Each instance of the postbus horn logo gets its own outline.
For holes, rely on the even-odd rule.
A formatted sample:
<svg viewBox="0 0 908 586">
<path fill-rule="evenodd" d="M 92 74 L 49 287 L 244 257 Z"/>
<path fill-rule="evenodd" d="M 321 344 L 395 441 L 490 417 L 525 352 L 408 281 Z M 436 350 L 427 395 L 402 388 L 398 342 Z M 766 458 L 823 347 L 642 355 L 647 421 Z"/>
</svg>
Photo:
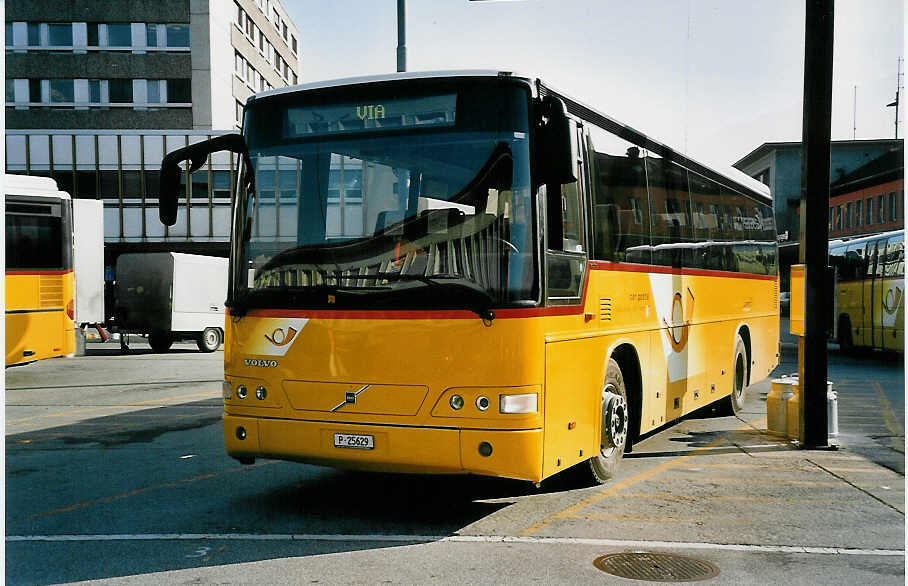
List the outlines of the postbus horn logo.
<svg viewBox="0 0 908 586">
<path fill-rule="evenodd" d="M 901 288 L 897 287 L 893 287 L 888 290 L 883 300 L 882 305 L 885 312 L 890 315 L 894 314 L 898 309 L 901 303 L 903 293 Z"/>
<path fill-rule="evenodd" d="M 666 327 L 665 332 L 673 350 L 677 353 L 681 353 L 687 344 L 689 336 L 689 328 L 693 314 L 694 304 L 694 296 L 688 287 L 687 291 L 690 297 L 690 301 L 686 311 L 683 311 L 683 298 L 680 292 L 674 293 L 671 312 L 672 325 L 663 318 L 663 323 Z M 682 322 L 682 315 L 685 316 Z"/>
<path fill-rule="evenodd" d="M 272 344 L 279 347 L 289 344 L 294 338 L 298 331 L 292 327 L 288 327 L 286 334 L 282 328 L 278 328 L 273 331 L 271 335 L 265 334 L 265 338 Z"/>
</svg>

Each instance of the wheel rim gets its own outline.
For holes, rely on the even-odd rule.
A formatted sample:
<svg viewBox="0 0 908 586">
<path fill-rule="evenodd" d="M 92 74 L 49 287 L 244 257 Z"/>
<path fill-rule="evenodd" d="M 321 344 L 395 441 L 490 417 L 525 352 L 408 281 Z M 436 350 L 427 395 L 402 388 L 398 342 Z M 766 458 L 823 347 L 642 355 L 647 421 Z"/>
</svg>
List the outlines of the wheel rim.
<svg viewBox="0 0 908 586">
<path fill-rule="evenodd" d="M 628 425 L 627 418 L 627 402 L 623 395 L 619 394 L 613 383 L 607 383 L 602 392 L 602 424 L 600 453 L 603 458 L 610 458 L 616 450 L 622 449 L 626 441 Z"/>
<path fill-rule="evenodd" d="M 218 341 L 218 334 L 214 331 L 210 331 L 206 333 L 205 338 L 206 345 L 209 347 L 212 347 L 216 345 Z"/>
</svg>

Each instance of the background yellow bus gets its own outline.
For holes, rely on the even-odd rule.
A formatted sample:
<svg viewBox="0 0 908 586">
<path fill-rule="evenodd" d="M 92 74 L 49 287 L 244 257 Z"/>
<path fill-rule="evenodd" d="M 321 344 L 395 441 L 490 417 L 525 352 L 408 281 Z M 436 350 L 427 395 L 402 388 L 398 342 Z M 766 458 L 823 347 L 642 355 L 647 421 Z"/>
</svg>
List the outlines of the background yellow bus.
<svg viewBox="0 0 908 586">
<path fill-rule="evenodd" d="M 5 248 L 6 260 L 5 271 L 6 367 L 51 357 L 71 354 L 75 351 L 73 250 L 71 198 L 68 194 L 59 190 L 53 179 L 41 177 L 4 175 L 5 204 Z"/>
<path fill-rule="evenodd" d="M 228 454 L 247 464 L 261 457 L 382 471 L 491 475 L 536 481 L 575 466 L 600 483 L 612 476 L 622 455 L 637 438 L 705 405 L 721 401 L 730 413 L 741 408 L 745 386 L 766 376 L 778 361 L 778 287 L 775 231 L 768 188 L 735 171 L 711 169 L 531 79 L 494 71 L 446 74 L 406 74 L 320 83 L 263 93 L 247 103 L 242 134 L 221 137 L 169 153 L 162 165 L 161 219 L 166 225 L 175 222 L 181 161 L 190 159 L 192 170 L 219 148 L 241 153 L 233 232 L 225 350 L 224 439 Z"/>
<path fill-rule="evenodd" d="M 833 318 L 830 330 L 831 338 L 839 343 L 842 351 L 847 352 L 857 347 L 862 348 L 904 351 L 904 229 L 876 235 L 857 238 L 846 241 L 834 241 L 829 244 L 830 265 L 834 271 Z"/>
</svg>

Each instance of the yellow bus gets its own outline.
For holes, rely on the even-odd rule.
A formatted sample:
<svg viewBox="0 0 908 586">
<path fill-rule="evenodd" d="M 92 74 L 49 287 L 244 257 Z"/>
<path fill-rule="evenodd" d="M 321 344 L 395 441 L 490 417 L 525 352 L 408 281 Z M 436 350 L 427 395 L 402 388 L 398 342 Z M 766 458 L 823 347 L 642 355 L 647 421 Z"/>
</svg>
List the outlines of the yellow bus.
<svg viewBox="0 0 908 586">
<path fill-rule="evenodd" d="M 834 241 L 829 244 L 830 265 L 834 272 L 833 318 L 830 330 L 831 338 L 838 342 L 842 351 L 847 352 L 860 348 L 904 351 L 904 229 L 881 234 L 856 238 L 846 241 Z"/>
<path fill-rule="evenodd" d="M 71 200 L 68 194 L 59 190 L 53 179 L 41 177 L 4 175 L 5 207 L 5 291 L 6 366 L 18 365 L 46 358 L 71 354 L 75 352 L 73 250 Z"/>
<path fill-rule="evenodd" d="M 741 408 L 746 385 L 765 378 L 778 362 L 778 287 L 775 230 L 768 188 L 734 170 L 716 171 L 531 79 L 502 72 L 403 74 L 311 84 L 266 92 L 247 101 L 242 132 L 168 153 L 162 164 L 161 222 L 175 222 L 179 184 L 214 151 L 226 149 L 241 154 L 234 214 L 226 333 L 223 431 L 227 453 L 242 462 L 273 458 L 348 468 L 415 473 L 475 474 L 538 481 L 576 465 L 593 480 L 605 482 L 637 438 L 712 402 L 722 402 L 731 413 Z"/>
</svg>

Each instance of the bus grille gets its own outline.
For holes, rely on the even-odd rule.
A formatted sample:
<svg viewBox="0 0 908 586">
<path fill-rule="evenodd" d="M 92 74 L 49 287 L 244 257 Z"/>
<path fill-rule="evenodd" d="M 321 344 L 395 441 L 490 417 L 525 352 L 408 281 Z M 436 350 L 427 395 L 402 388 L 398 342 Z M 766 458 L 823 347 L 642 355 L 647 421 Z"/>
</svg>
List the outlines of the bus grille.
<svg viewBox="0 0 908 586">
<path fill-rule="evenodd" d="M 63 306 L 63 279 L 59 276 L 41 275 L 39 278 L 39 304 L 40 308 L 59 308 Z"/>
<path fill-rule="evenodd" d="M 600 321 L 611 321 L 612 317 L 612 298 L 600 298 Z"/>
</svg>

